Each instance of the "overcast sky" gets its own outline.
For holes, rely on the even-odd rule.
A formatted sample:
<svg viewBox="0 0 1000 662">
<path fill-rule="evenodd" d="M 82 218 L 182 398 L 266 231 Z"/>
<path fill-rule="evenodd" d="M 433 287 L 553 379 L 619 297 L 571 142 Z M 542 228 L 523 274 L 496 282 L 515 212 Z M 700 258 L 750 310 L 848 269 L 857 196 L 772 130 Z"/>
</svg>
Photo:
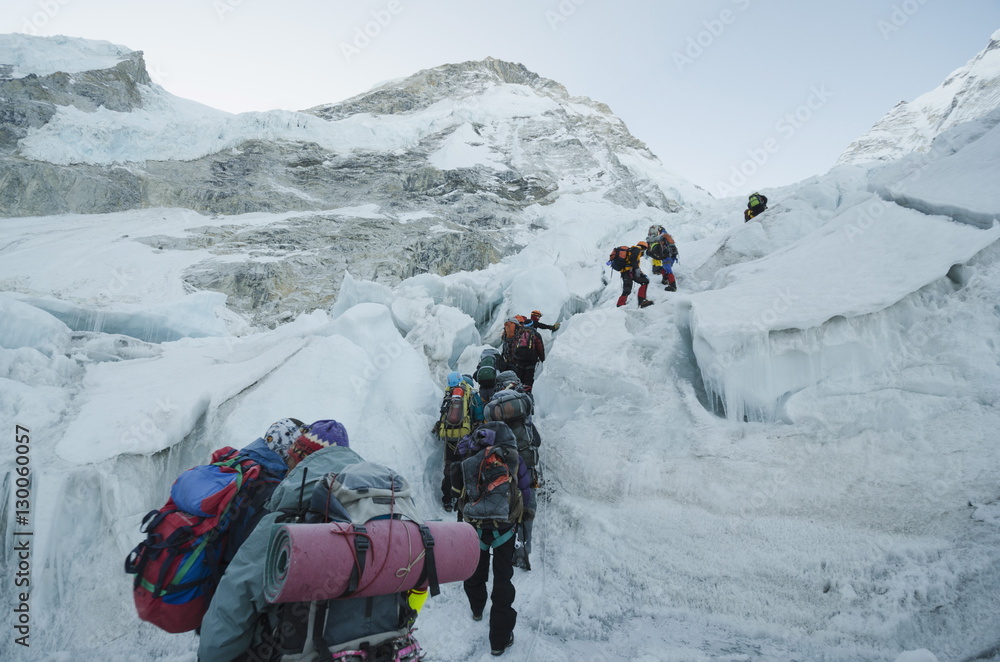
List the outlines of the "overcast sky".
<svg viewBox="0 0 1000 662">
<path fill-rule="evenodd" d="M 352 97 L 382 82 L 442 64 L 494 57 L 521 63 L 538 74 L 562 83 L 572 93 L 607 103 L 668 167 L 718 196 L 790 183 L 828 171 L 842 150 L 901 100 L 911 100 L 936 86 L 985 47 L 1000 24 L 1000 3 L 996 0 L 869 0 L 713 0 L 681 2 L 665 0 L 356 0 L 5 0 L 1 31 L 101 39 L 143 51 L 153 79 L 174 94 L 232 112 L 277 109 L 299 110 Z M 744 183 L 737 173 L 740 168 L 754 174 Z"/>
</svg>

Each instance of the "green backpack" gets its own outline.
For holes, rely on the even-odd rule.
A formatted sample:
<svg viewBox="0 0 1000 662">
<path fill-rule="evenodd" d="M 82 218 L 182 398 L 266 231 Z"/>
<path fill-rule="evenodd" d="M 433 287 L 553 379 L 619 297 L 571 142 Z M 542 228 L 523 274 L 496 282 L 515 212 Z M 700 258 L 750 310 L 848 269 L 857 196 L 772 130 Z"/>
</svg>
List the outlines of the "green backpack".
<svg viewBox="0 0 1000 662">
<path fill-rule="evenodd" d="M 494 387 L 498 373 L 497 364 L 499 351 L 493 348 L 487 348 L 483 352 L 475 374 L 475 380 L 479 385 L 489 388 Z"/>
</svg>

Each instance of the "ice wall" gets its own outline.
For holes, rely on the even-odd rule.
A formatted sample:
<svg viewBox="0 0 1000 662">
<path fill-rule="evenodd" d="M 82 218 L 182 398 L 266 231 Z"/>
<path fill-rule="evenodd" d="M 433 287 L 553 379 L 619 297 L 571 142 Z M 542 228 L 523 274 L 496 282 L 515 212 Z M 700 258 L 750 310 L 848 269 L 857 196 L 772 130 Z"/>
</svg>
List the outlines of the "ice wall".
<svg viewBox="0 0 1000 662">
<path fill-rule="evenodd" d="M 216 292 L 203 291 L 191 294 L 175 302 L 151 305 L 131 304 L 119 304 L 101 308 L 72 303 L 52 298 L 21 297 L 22 300 L 50 314 L 64 323 L 73 330 L 123 335 L 147 342 L 156 343 L 173 341 L 188 337 L 222 336 L 229 334 L 220 316 L 225 307 L 226 295 Z"/>
<path fill-rule="evenodd" d="M 692 295 L 678 304 L 677 321 L 689 334 L 693 353 L 714 408 L 734 420 L 773 420 L 783 418 L 783 400 L 822 379 L 856 378 L 881 368 L 881 358 L 900 337 L 893 324 L 862 319 L 889 307 L 931 283 L 947 276 L 954 265 L 962 265 L 1000 237 L 1000 224 L 984 231 L 943 217 L 925 215 L 870 196 L 842 210 L 828 222 L 794 242 L 754 260 L 723 269 L 715 277 L 712 289 Z M 934 237 L 933 248 L 928 245 L 928 237 Z"/>
<path fill-rule="evenodd" d="M 1000 108 L 979 119 L 961 124 L 938 136 L 927 151 L 912 154 L 877 170 L 871 176 L 871 188 L 882 196 L 903 205 L 930 214 L 945 214 L 959 221 L 988 229 L 1000 216 L 1000 188 L 996 184 L 996 173 L 1000 165 Z"/>
<path fill-rule="evenodd" d="M 352 446 L 367 459 L 388 464 L 419 485 L 418 505 L 430 513 L 434 491 L 423 481 L 438 478 L 442 455 L 430 435 L 440 394 L 423 353 L 402 338 L 387 307 L 372 302 L 352 307 L 334 320 L 320 311 L 273 330 L 244 337 L 210 337 L 134 347 L 118 345 L 118 336 L 89 332 L 85 352 L 62 322 L 28 304 L 3 296 L 0 329 L 0 380 L 4 418 L 30 427 L 33 438 L 31 449 L 32 607 L 33 651 L 57 656 L 66 650 L 91 660 L 175 659 L 193 661 L 194 635 L 169 635 L 136 619 L 131 596 L 131 578 L 121 571 L 126 554 L 143 538 L 138 528 L 143 515 L 165 503 L 171 481 L 186 468 L 206 461 L 212 450 L 227 445 L 242 447 L 261 435 L 274 420 L 292 415 L 308 422 L 333 417 L 347 426 Z M 0 502 L 3 567 L 10 567 L 13 533 L 8 488 Z M 0 659 L 23 659 L 8 636 L 0 645 Z M 2 459 L 3 485 L 12 486 L 13 454 Z M 0 588 L 11 594 L 9 573 L 5 573 Z M 120 346 L 121 356 L 104 355 Z"/>
</svg>

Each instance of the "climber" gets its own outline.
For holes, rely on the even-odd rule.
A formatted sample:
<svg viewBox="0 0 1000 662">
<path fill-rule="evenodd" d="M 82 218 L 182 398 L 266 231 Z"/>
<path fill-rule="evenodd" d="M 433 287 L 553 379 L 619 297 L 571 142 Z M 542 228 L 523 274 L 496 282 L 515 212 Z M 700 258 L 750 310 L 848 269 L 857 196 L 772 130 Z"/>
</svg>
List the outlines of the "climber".
<svg viewBox="0 0 1000 662">
<path fill-rule="evenodd" d="M 757 192 L 753 192 L 749 197 L 748 202 L 748 208 L 744 211 L 745 222 L 749 221 L 767 209 L 767 197 Z"/>
</svg>

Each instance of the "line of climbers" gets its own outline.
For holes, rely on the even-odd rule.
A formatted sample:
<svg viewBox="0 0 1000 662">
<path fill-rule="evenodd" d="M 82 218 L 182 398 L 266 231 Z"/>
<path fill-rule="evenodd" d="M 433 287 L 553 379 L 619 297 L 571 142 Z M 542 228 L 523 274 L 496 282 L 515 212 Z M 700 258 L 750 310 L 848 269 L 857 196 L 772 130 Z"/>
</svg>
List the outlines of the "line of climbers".
<svg viewBox="0 0 1000 662">
<path fill-rule="evenodd" d="M 126 557 L 125 572 L 135 575 L 133 586 L 134 603 L 141 618 L 171 633 L 195 631 L 199 634 L 198 662 L 304 662 L 324 659 L 345 662 L 412 662 L 425 656 L 412 631 L 426 596 L 439 594 L 439 584 L 472 578 L 479 561 L 479 539 L 471 524 L 422 520 L 418 517 L 408 482 L 391 468 L 365 460 L 350 447 L 346 428 L 335 420 L 320 420 L 308 425 L 290 417 L 275 422 L 263 436 L 239 451 L 228 446 L 214 452 L 210 463 L 187 470 L 173 483 L 167 504 L 147 514 L 140 529 L 147 537 Z"/>
<path fill-rule="evenodd" d="M 473 376 L 451 371 L 434 432 L 443 443 L 444 459 L 441 492 L 442 506 L 448 512 L 458 509 L 457 519 L 474 525 L 480 544 L 479 562 L 473 575 L 464 585 L 473 620 L 482 620 L 487 603 L 487 585 L 492 564 L 493 576 L 489 622 L 489 638 L 492 655 L 501 655 L 513 643 L 517 612 L 513 606 L 516 592 L 512 582 L 514 566 L 531 571 L 530 557 L 533 525 L 537 506 L 537 491 L 542 484 L 539 450 L 542 438 L 533 422 L 534 397 L 531 391 L 537 362 L 544 361 L 544 344 L 536 329 L 558 330 L 559 326 L 540 323 L 541 313 L 535 310 L 529 319 L 518 315 L 505 322 L 501 345 L 503 349 L 484 348 Z"/>
<path fill-rule="evenodd" d="M 489 625 L 490 653 L 501 656 L 513 643 L 516 620 L 513 566 L 530 570 L 532 530 L 542 478 L 539 460 L 540 435 L 532 420 L 534 375 L 546 352 L 538 329 L 557 331 L 560 324 L 544 325 L 537 310 L 528 318 L 519 315 L 505 322 L 501 349 L 484 349 L 474 376 L 451 372 L 434 433 L 445 443 L 441 501 L 446 511 L 458 510 L 457 522 L 424 522 L 417 516 L 408 481 L 387 466 L 366 461 L 349 447 L 347 430 L 335 420 L 320 420 L 308 425 L 295 418 L 279 419 L 262 436 L 241 450 L 227 446 L 213 452 L 210 463 L 194 467 L 176 478 L 166 505 L 145 515 L 140 529 L 147 537 L 126 557 L 125 572 L 134 575 L 133 598 L 140 618 L 172 633 L 194 631 L 200 635 L 198 662 L 262 661 L 412 662 L 425 656 L 412 630 L 427 595 L 437 595 L 440 583 L 462 580 L 474 621 L 484 618 L 491 559 L 494 577 Z M 653 304 L 645 296 L 649 281 L 638 266 L 642 255 L 648 254 L 667 291 L 677 291 L 673 268 L 678 255 L 675 242 L 662 226 L 651 226 L 646 241 L 614 249 L 608 263 L 622 274 L 623 290 L 617 306 L 624 305 L 636 281 L 640 308 Z M 746 220 L 766 209 L 766 197 L 754 193 Z"/>
<path fill-rule="evenodd" d="M 264 435 L 240 450 L 227 446 L 214 452 L 209 463 L 183 472 L 173 484 L 166 505 L 145 515 L 140 530 L 146 536 L 125 560 L 125 572 L 134 575 L 133 598 L 140 618 L 172 633 L 195 631 L 200 635 L 198 662 L 337 660 L 341 662 L 407 662 L 424 657 L 412 629 L 427 595 L 436 595 L 442 582 L 463 581 L 474 620 L 481 620 L 486 607 L 491 549 L 494 578 L 489 638 L 491 654 L 502 655 L 512 644 L 516 615 L 512 578 L 514 565 L 530 570 L 531 529 L 541 477 L 537 451 L 541 439 L 531 419 L 534 403 L 530 390 L 537 363 L 544 360 L 544 345 L 536 329 L 558 330 L 560 324 L 542 324 L 540 311 L 533 311 L 530 318 L 518 317 L 504 336 L 503 350 L 485 349 L 474 378 L 452 373 L 436 432 L 446 443 L 446 470 L 442 484 L 443 504 L 459 510 L 458 522 L 423 522 L 416 514 L 407 480 L 386 466 L 365 461 L 349 445 L 347 430 L 335 420 L 320 420 L 309 425 L 290 417 L 273 423 Z"/>
<path fill-rule="evenodd" d="M 606 264 L 622 276 L 622 293 L 617 302 L 618 308 L 625 305 L 635 282 L 640 285 L 638 292 L 638 306 L 643 308 L 653 305 L 653 301 L 646 297 L 650 279 L 641 271 L 640 264 L 642 256 L 647 255 L 652 259 L 652 274 L 661 276 L 661 284 L 665 285 L 665 291 L 676 292 L 676 278 L 673 272 L 673 266 L 678 260 L 678 250 L 674 239 L 663 226 L 653 225 L 648 230 L 646 239 L 633 246 L 620 246 L 613 249 Z"/>
</svg>

